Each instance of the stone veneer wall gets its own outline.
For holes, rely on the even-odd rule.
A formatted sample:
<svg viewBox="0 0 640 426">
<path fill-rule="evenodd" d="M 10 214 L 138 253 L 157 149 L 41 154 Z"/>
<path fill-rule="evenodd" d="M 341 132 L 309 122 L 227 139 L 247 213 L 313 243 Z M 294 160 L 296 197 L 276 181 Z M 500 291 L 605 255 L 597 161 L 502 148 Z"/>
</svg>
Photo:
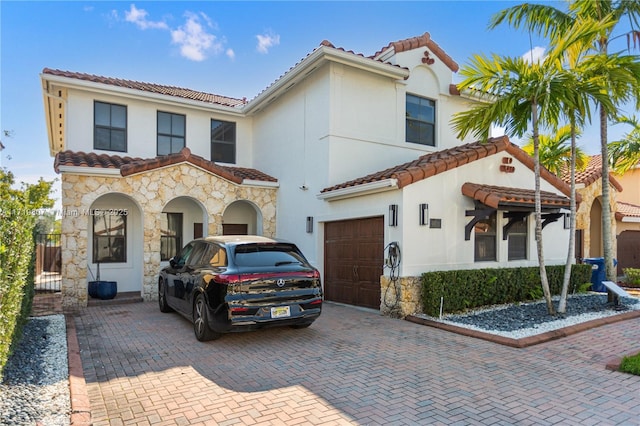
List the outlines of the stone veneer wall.
<svg viewBox="0 0 640 426">
<path fill-rule="evenodd" d="M 579 206 L 576 213 L 576 229 L 583 230 L 583 236 L 584 258 L 591 257 L 590 250 L 591 239 L 590 230 L 590 217 L 592 205 L 597 198 L 602 196 L 602 180 L 600 179 L 583 188 L 577 189 L 577 192 L 582 196 L 582 201 Z M 610 203 L 612 211 L 611 218 L 612 237 L 614 240 L 613 249 L 614 247 L 614 257 L 616 257 L 616 246 L 615 242 L 616 234 L 616 222 L 614 213 L 616 210 L 616 190 L 610 187 Z"/>
<path fill-rule="evenodd" d="M 97 199 L 106 194 L 121 194 L 133 200 L 141 210 L 143 227 L 143 270 L 142 295 L 146 301 L 157 298 L 156 290 L 157 279 L 160 268 L 160 222 L 162 210 L 174 198 L 184 196 L 192 198 L 202 204 L 208 213 L 208 230 L 209 235 L 222 234 L 222 217 L 227 205 L 239 200 L 245 200 L 255 204 L 262 214 L 262 235 L 270 237 L 276 236 L 276 204 L 277 188 L 238 185 L 211 174 L 191 165 L 184 163 L 127 177 L 115 176 L 89 176 L 62 172 L 62 234 L 61 238 L 62 254 L 62 278 L 61 289 L 64 308 L 70 309 L 86 306 L 88 301 L 87 287 L 88 241 L 90 234 L 90 215 L 73 214 L 89 210 Z"/>
<path fill-rule="evenodd" d="M 380 310 L 383 315 L 390 316 L 396 318 L 403 318 L 407 316 L 422 312 L 421 291 L 421 277 L 399 277 L 395 283 L 391 282 L 390 278 L 386 276 L 381 276 L 380 280 L 381 288 L 381 303 Z"/>
</svg>

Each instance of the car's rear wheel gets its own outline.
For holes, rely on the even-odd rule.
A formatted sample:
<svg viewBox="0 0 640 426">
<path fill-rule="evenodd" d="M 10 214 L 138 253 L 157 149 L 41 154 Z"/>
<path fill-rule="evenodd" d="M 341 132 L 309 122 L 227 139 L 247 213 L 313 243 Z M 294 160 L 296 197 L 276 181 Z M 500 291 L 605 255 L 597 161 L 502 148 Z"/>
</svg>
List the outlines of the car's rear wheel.
<svg viewBox="0 0 640 426">
<path fill-rule="evenodd" d="M 168 305 L 167 301 L 166 292 L 166 286 L 164 280 L 161 278 L 158 283 L 158 294 L 159 308 L 161 312 L 166 313 L 171 312 L 174 310 Z"/>
<path fill-rule="evenodd" d="M 208 312 L 205 299 L 203 294 L 199 294 L 196 298 L 193 311 L 193 319 L 194 331 L 196 338 L 200 341 L 207 341 L 216 339 L 220 337 L 220 334 L 211 330 L 208 324 Z"/>
</svg>

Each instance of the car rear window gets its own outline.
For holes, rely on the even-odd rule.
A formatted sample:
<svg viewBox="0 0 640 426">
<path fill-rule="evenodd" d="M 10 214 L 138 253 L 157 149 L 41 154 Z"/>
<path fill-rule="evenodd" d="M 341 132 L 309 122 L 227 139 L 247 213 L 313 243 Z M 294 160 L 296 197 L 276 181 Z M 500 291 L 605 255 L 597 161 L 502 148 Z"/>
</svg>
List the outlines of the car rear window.
<svg viewBox="0 0 640 426">
<path fill-rule="evenodd" d="M 306 261 L 299 251 L 295 246 L 288 244 L 248 244 L 235 247 L 234 261 L 237 266 L 251 267 L 270 266 L 277 266 L 285 264 L 300 263 L 306 263 Z"/>
</svg>

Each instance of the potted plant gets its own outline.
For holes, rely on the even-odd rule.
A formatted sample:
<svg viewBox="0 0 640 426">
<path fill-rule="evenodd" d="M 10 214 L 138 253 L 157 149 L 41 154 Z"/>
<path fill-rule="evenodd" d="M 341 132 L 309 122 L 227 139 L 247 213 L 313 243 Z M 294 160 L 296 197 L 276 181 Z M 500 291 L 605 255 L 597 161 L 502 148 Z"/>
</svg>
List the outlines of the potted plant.
<svg viewBox="0 0 640 426">
<path fill-rule="evenodd" d="M 88 286 L 88 293 L 90 297 L 105 300 L 113 299 L 117 293 L 117 281 L 104 281 L 100 280 L 100 263 L 97 263 L 97 277 L 94 277 L 89 267 L 89 271 L 94 279 L 94 281 L 89 281 Z"/>
</svg>

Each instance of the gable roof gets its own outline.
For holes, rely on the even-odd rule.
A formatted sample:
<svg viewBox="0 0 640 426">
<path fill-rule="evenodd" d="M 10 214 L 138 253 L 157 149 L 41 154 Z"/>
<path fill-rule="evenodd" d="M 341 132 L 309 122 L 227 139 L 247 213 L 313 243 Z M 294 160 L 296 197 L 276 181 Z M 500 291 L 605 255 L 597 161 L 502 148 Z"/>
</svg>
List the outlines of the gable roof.
<svg viewBox="0 0 640 426">
<path fill-rule="evenodd" d="M 456 72 L 459 70 L 459 65 L 436 43 L 431 38 L 430 33 L 426 32 L 423 35 L 409 38 L 393 42 L 390 43 L 371 56 L 372 59 L 378 59 L 385 56 L 391 49 L 396 53 L 412 50 L 421 47 L 426 47 L 438 57 L 451 71 Z"/>
<path fill-rule="evenodd" d="M 320 194 L 327 194 L 332 192 L 391 179 L 396 181 L 395 187 L 399 189 L 411 184 L 449 170 L 454 169 L 468 163 L 505 151 L 513 156 L 530 169 L 534 169 L 534 159 L 516 145 L 510 142 L 507 135 L 495 138 L 491 138 L 485 142 L 475 142 L 432 153 L 426 154 L 413 161 L 405 163 L 359 178 L 348 181 L 323 189 Z M 570 187 L 559 178 L 544 168 L 540 168 L 541 177 L 567 196 L 570 196 Z M 575 198 L 580 202 L 579 193 Z"/>
<path fill-rule="evenodd" d="M 44 74 L 60 77 L 68 78 L 120 87 L 164 95 L 208 103 L 232 107 L 241 107 L 247 103 L 246 99 L 238 99 L 189 89 L 173 86 L 142 82 L 117 78 L 99 76 L 85 73 L 65 71 L 56 69 L 44 68 L 42 72 Z"/>
<path fill-rule="evenodd" d="M 586 168 L 582 171 L 576 171 L 575 178 L 576 184 L 581 184 L 586 187 L 599 180 L 602 178 L 602 156 L 601 154 L 590 156 Z M 621 185 L 611 172 L 609 174 L 609 181 L 611 185 L 615 187 L 617 191 L 621 192 L 623 189 Z M 569 170 L 565 168 L 562 172 L 562 179 L 569 184 L 570 178 Z"/>
<path fill-rule="evenodd" d="M 467 182 L 461 188 L 462 194 L 480 202 L 495 209 L 520 207 L 534 208 L 535 203 L 535 192 L 534 190 L 479 184 Z M 546 191 L 540 191 L 541 203 L 541 208 L 570 208 L 570 201 L 567 197 Z"/>
<path fill-rule="evenodd" d="M 90 168 L 119 170 L 123 177 L 182 163 L 189 163 L 206 171 L 237 184 L 241 184 L 246 180 L 277 183 L 277 179 L 255 169 L 230 166 L 222 166 L 196 155 L 191 154 L 190 148 L 183 148 L 180 152 L 148 159 L 125 157 L 114 155 L 66 151 L 57 153 L 54 162 L 54 170 L 59 174 L 65 167 L 86 167 Z"/>
</svg>

